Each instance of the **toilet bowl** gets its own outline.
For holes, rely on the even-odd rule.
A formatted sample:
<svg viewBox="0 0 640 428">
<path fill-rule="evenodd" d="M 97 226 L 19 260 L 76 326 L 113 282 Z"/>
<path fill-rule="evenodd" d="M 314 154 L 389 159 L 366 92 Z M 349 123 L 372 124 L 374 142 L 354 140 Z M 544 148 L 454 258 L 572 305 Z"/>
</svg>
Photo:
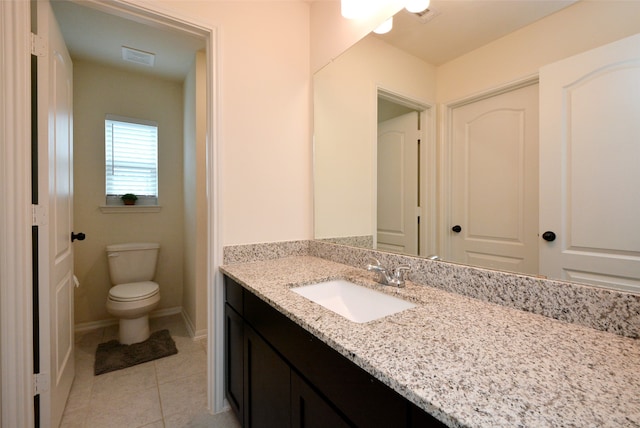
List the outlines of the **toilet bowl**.
<svg viewBox="0 0 640 428">
<path fill-rule="evenodd" d="M 119 319 L 119 342 L 127 345 L 144 341 L 149 338 L 150 334 L 148 316 L 151 311 L 156 308 L 160 300 L 159 285 L 151 280 L 154 276 L 159 244 L 153 243 L 130 243 L 111 245 L 107 246 L 108 263 L 111 281 L 114 285 L 109 291 L 106 306 L 108 312 Z"/>
</svg>

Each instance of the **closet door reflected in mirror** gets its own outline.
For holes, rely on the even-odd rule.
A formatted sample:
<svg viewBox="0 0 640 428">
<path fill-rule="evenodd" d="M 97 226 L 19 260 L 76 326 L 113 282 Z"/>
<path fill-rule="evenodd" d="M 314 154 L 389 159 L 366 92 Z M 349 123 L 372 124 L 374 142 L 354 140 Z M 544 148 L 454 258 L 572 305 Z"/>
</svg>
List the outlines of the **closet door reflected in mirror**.
<svg viewBox="0 0 640 428">
<path fill-rule="evenodd" d="M 606 287 L 640 292 L 640 228 L 637 221 L 640 216 L 640 193 L 637 188 L 640 181 L 640 123 L 640 34 L 561 61 L 543 68 L 540 73 L 541 91 L 541 187 L 540 233 L 553 230 L 557 239 L 550 241 L 541 241 L 541 273 L 551 277 L 589 283 Z"/>
<path fill-rule="evenodd" d="M 448 193 L 450 198 L 448 218 L 443 229 L 447 260 L 490 268 L 534 274 L 538 271 L 538 86 L 536 83 L 455 107 L 450 110 L 451 119 L 449 148 L 451 169 L 450 176 L 451 189 Z"/>
</svg>

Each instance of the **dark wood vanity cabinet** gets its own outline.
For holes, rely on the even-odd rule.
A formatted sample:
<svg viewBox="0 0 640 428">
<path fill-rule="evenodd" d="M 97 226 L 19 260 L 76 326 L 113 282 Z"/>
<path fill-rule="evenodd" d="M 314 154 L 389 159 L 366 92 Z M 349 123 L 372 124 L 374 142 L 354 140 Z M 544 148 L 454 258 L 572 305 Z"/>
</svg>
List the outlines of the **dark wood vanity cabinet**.
<svg viewBox="0 0 640 428">
<path fill-rule="evenodd" d="M 231 407 L 238 417 L 243 426 L 244 404 L 244 399 L 243 395 L 244 387 L 244 322 L 242 318 L 229 304 L 225 304 L 225 389 L 226 397 Z"/>
<path fill-rule="evenodd" d="M 291 371 L 289 366 L 251 327 L 245 326 L 244 355 L 244 426 L 254 428 L 265 428 L 278 427 L 287 428 L 291 427 Z"/>
<path fill-rule="evenodd" d="M 266 427 L 321 428 L 330 427 L 436 427 L 442 424 L 292 321 L 230 278 L 225 276 L 225 386 L 227 398 L 242 426 L 247 428 Z"/>
</svg>

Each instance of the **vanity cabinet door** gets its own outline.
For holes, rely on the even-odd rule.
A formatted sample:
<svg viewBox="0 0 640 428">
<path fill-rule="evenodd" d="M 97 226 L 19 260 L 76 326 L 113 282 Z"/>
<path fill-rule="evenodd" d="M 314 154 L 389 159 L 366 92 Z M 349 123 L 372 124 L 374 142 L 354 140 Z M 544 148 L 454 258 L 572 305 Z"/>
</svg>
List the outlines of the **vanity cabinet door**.
<svg viewBox="0 0 640 428">
<path fill-rule="evenodd" d="M 229 304 L 225 304 L 225 395 L 231 407 L 237 416 L 241 425 L 243 425 L 244 403 L 243 395 L 244 381 L 244 321 Z"/>
<path fill-rule="evenodd" d="M 245 323 L 244 328 L 245 345 L 244 398 L 244 427 L 249 428 L 287 428 L 291 427 L 291 370 L 287 362 L 282 359 L 250 326 Z"/>
<path fill-rule="evenodd" d="M 424 411 L 420 409 L 416 406 L 410 403 L 410 428 L 446 428 L 446 425 Z"/>
<path fill-rule="evenodd" d="M 292 428 L 346 428 L 354 426 L 347 421 L 339 412 L 297 374 L 292 371 L 291 380 L 291 400 Z"/>
</svg>

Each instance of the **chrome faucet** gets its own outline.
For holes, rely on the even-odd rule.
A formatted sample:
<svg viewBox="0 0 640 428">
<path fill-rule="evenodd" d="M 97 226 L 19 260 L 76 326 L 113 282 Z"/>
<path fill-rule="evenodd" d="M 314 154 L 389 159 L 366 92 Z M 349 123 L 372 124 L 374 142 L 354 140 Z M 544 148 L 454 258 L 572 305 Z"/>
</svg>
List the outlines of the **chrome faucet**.
<svg viewBox="0 0 640 428">
<path fill-rule="evenodd" d="M 410 270 L 410 266 L 406 265 L 397 266 L 391 274 L 389 270 L 381 265 L 378 259 L 372 257 L 369 264 L 366 267 L 368 271 L 372 271 L 377 273 L 377 282 L 383 285 L 389 285 L 401 288 L 405 286 L 405 273 Z"/>
</svg>

